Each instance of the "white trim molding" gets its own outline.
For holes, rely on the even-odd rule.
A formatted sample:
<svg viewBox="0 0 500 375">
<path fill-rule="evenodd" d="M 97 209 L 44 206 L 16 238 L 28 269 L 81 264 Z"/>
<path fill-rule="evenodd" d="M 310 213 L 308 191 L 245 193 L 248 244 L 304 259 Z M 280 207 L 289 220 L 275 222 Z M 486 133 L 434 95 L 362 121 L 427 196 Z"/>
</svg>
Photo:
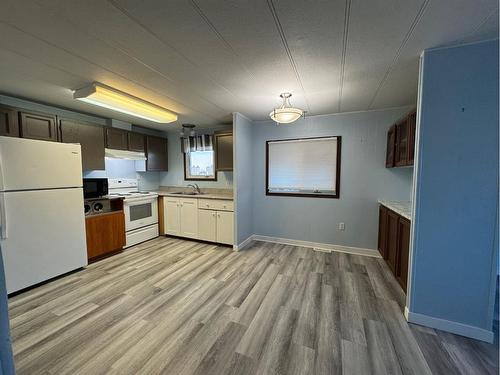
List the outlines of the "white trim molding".
<svg viewBox="0 0 500 375">
<path fill-rule="evenodd" d="M 235 251 L 239 251 L 243 249 L 249 245 L 254 239 L 253 240 L 254 235 L 250 235 L 250 236 L 239 244 L 235 245 L 233 245 L 233 250 Z"/>
<path fill-rule="evenodd" d="M 481 328 L 457 322 L 442 319 L 422 314 L 410 312 L 406 306 L 405 309 L 404 314 L 408 322 L 440 330 L 449 332 L 463 336 L 491 343 L 493 343 L 494 337 L 493 331 L 486 330 Z"/>
<path fill-rule="evenodd" d="M 248 245 L 252 241 L 258 241 L 274 243 L 312 248 L 314 250 L 326 252 L 339 252 L 372 257 L 381 258 L 381 256 L 378 250 L 372 249 L 353 247 L 338 245 L 306 241 L 291 239 L 268 236 L 254 234 L 238 245 L 232 247 L 237 251 Z"/>
</svg>

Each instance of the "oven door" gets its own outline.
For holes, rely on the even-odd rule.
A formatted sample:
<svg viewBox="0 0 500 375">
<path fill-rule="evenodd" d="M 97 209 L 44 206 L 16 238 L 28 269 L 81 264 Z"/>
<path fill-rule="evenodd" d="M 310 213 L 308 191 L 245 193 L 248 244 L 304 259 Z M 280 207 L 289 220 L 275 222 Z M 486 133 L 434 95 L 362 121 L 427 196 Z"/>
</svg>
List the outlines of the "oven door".
<svg viewBox="0 0 500 375">
<path fill-rule="evenodd" d="M 144 198 L 146 199 L 126 200 L 124 202 L 125 224 L 126 231 L 128 231 L 144 227 L 150 225 L 158 223 L 158 213 L 157 198 Z"/>
</svg>

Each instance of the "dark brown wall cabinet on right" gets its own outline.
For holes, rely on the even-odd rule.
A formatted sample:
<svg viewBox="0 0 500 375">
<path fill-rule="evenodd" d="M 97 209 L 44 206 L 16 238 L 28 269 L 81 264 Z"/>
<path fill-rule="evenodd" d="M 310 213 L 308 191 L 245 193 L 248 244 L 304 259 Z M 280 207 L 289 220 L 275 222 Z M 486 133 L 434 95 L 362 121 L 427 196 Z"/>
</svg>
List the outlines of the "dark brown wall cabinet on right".
<svg viewBox="0 0 500 375">
<path fill-rule="evenodd" d="M 387 134 L 386 166 L 387 168 L 407 166 L 413 165 L 414 161 L 415 138 L 416 116 L 416 111 L 413 111 L 406 115 L 390 128 Z"/>
<path fill-rule="evenodd" d="M 233 136 L 232 132 L 219 132 L 214 134 L 216 154 L 216 171 L 233 171 Z"/>
<path fill-rule="evenodd" d="M 386 262 L 406 294 L 407 288 L 409 254 L 410 221 L 384 206 L 380 204 L 379 209 L 379 225 L 378 248 L 379 252 Z"/>
<path fill-rule="evenodd" d="M 0 136 L 6 136 L 19 137 L 18 113 L 16 109 L 4 106 L 0 106 Z"/>
<path fill-rule="evenodd" d="M 67 143 L 78 143 L 81 145 L 82 167 L 84 171 L 89 170 L 105 170 L 105 164 L 104 130 L 102 126 L 93 124 L 83 123 L 67 119 L 61 119 L 59 129 L 60 134 L 59 137 L 60 142 Z"/>
<path fill-rule="evenodd" d="M 146 171 L 168 171 L 168 140 L 165 138 L 147 135 L 146 138 Z"/>
<path fill-rule="evenodd" d="M 20 134 L 22 138 L 50 141 L 57 141 L 57 135 L 56 116 L 54 115 L 23 111 L 19 112 Z"/>
</svg>

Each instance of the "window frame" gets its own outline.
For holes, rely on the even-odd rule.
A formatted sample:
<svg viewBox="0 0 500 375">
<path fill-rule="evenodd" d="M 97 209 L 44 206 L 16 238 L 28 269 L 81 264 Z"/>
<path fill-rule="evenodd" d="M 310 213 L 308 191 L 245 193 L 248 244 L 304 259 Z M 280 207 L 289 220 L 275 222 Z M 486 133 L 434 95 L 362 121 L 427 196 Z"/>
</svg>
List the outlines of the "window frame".
<svg viewBox="0 0 500 375">
<path fill-rule="evenodd" d="M 183 152 L 184 168 L 184 180 L 187 181 L 217 181 L 217 171 L 215 163 L 216 161 L 216 152 L 215 148 L 212 150 L 213 154 L 213 160 L 214 176 L 209 178 L 197 177 L 188 177 L 187 174 L 187 168 L 186 168 L 188 163 L 186 158 L 188 153 Z"/>
<path fill-rule="evenodd" d="M 339 199 L 340 195 L 341 162 L 341 146 L 342 136 L 329 135 L 331 136 L 309 137 L 296 138 L 284 139 L 280 139 L 270 140 L 266 141 L 266 177 L 265 175 L 266 183 L 265 190 L 266 196 L 280 196 L 293 197 L 316 198 L 322 198 Z M 273 192 L 269 191 L 269 143 L 288 141 L 315 140 L 313 139 L 324 139 L 326 138 L 336 138 L 337 141 L 336 170 L 335 194 L 326 194 L 304 193 L 290 192 L 292 193 L 280 192 Z"/>
</svg>

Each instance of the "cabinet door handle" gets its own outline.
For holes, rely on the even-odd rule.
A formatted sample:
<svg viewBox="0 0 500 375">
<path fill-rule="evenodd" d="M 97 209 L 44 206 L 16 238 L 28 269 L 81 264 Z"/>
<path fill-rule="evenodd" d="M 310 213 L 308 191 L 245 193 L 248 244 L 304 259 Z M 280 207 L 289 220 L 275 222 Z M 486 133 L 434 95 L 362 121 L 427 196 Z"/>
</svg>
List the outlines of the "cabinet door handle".
<svg viewBox="0 0 500 375">
<path fill-rule="evenodd" d="M 215 217 L 215 213 L 211 213 L 213 214 L 211 215 Z"/>
</svg>

